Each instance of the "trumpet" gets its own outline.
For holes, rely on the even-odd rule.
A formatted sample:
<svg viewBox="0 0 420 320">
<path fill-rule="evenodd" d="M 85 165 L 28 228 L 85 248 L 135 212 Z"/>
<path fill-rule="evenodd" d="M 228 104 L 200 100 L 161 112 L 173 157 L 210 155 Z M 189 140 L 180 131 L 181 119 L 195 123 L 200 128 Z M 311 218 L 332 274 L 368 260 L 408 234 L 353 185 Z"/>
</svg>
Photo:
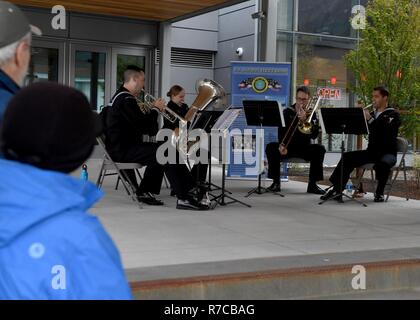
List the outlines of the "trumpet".
<svg viewBox="0 0 420 320">
<path fill-rule="evenodd" d="M 136 100 L 139 107 L 142 112 L 142 113 L 147 114 L 145 113 L 150 113 L 153 108 L 154 108 L 154 104 L 157 99 L 155 97 L 148 93 L 143 90 L 142 91 L 144 94 L 144 101 L 143 101 L 136 97 Z M 168 105 L 166 103 L 165 105 L 165 109 L 162 111 L 159 110 L 160 114 L 165 118 L 172 123 L 174 123 L 178 120 L 184 123 L 188 122 L 172 110 L 166 106 Z"/>
<path fill-rule="evenodd" d="M 373 103 L 370 104 L 363 108 L 365 110 L 369 109 L 369 108 L 373 107 Z"/>
</svg>

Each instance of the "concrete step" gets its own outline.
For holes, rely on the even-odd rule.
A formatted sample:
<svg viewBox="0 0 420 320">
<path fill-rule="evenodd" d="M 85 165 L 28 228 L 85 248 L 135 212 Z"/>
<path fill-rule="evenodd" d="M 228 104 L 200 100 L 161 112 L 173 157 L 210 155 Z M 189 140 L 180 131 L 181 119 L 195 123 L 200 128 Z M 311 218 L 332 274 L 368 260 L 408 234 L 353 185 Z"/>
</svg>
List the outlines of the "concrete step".
<svg viewBox="0 0 420 320">
<path fill-rule="evenodd" d="M 237 299 L 370 299 L 420 299 L 420 258 L 416 258 L 420 248 L 408 248 L 406 249 L 384 250 L 317 255 L 214 262 L 186 265 L 164 266 L 131 270 L 127 270 L 134 296 L 138 299 L 224 299 L 228 300 Z M 361 269 L 353 270 L 354 266 L 362 266 L 366 272 L 366 289 L 356 290 L 354 286 L 363 284 Z"/>
</svg>

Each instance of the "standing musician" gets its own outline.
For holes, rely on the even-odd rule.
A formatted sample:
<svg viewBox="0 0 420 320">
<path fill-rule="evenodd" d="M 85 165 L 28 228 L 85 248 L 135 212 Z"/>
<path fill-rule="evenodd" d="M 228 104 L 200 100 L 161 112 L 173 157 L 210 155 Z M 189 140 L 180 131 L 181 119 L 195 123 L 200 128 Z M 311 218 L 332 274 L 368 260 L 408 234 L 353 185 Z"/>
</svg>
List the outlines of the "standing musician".
<svg viewBox="0 0 420 320">
<path fill-rule="evenodd" d="M 323 145 L 315 144 L 311 144 L 311 139 L 315 139 L 319 134 L 319 126 L 315 114 L 311 121 L 312 126 L 312 130 L 311 134 L 305 134 L 296 130 L 287 147 L 280 142 L 268 143 L 266 148 L 266 152 L 268 163 L 268 177 L 273 179 L 273 184 L 267 189 L 274 192 L 280 191 L 280 162 L 288 158 L 301 158 L 310 162 L 309 182 L 307 188 L 307 193 L 322 194 L 326 192 L 317 185 L 317 181 L 323 180 L 323 163 L 326 150 Z M 296 124 L 297 119 L 301 121 L 306 121 L 308 116 L 305 110 L 310 100 L 310 90 L 305 86 L 297 88 L 296 97 L 296 103 L 283 111 L 286 127 L 279 126 L 278 131 L 279 142 L 286 136 L 291 126 Z"/>
<path fill-rule="evenodd" d="M 375 110 L 371 112 L 364 110 L 366 119 L 369 129 L 369 141 L 367 150 L 346 152 L 329 179 L 333 183 L 333 187 L 328 193 L 321 197 L 322 201 L 333 197 L 337 200 L 341 201 L 342 196 L 335 196 L 343 191 L 353 169 L 368 163 L 375 163 L 374 168 L 378 182 L 374 198 L 374 202 L 384 202 L 384 188 L 389 177 L 390 171 L 397 161 L 397 141 L 398 131 L 401 123 L 399 113 L 388 105 L 389 92 L 384 86 L 378 86 L 373 89 L 373 106 Z M 342 185 L 340 187 L 340 176 L 341 160 L 344 164 Z"/>
<path fill-rule="evenodd" d="M 170 89 L 167 95 L 170 99 L 169 103 L 167 104 L 167 108 L 169 108 L 180 116 L 184 118 L 189 109 L 188 105 L 185 102 L 185 91 L 182 87 L 178 85 L 173 85 Z M 198 183 L 202 187 L 206 180 L 207 172 L 208 168 L 208 164 L 197 163 L 193 166 L 191 171 L 192 175 Z M 175 135 L 179 137 L 179 119 L 175 123 L 168 121 L 170 120 L 165 119 L 164 124 L 164 128 L 167 128 L 173 130 Z"/>
<path fill-rule="evenodd" d="M 156 154 L 160 144 L 156 142 L 155 137 L 159 129 L 158 114 L 166 108 L 164 100 L 157 99 L 150 110 L 140 109 L 136 98 L 141 92 L 144 87 L 145 79 L 145 71 L 135 66 L 128 66 L 124 73 L 124 82 L 113 98 L 106 116 L 106 147 L 113 160 L 119 162 L 134 162 L 146 166 L 144 177 L 138 187 L 134 170 L 127 170 L 126 172 L 131 184 L 137 188 L 136 193 L 140 201 L 150 205 L 160 205 L 164 204 L 153 196 L 160 193 L 164 172 L 166 174 L 177 197 L 177 209 L 204 210 L 209 208 L 201 204 L 188 193 L 195 187 L 194 179 L 185 164 L 161 164 L 157 162 Z"/>
</svg>

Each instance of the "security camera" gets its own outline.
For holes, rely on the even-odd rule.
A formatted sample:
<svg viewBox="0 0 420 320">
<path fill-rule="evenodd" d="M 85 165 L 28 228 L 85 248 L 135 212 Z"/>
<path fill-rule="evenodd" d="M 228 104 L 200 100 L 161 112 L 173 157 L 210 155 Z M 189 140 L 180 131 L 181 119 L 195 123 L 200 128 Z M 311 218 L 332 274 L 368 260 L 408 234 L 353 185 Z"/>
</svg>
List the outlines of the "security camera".
<svg viewBox="0 0 420 320">
<path fill-rule="evenodd" d="M 263 11 L 260 11 L 256 12 L 251 15 L 252 19 L 261 19 L 261 20 L 265 19 L 266 16 L 264 12 Z"/>
<path fill-rule="evenodd" d="M 244 51 L 242 47 L 240 47 L 236 49 L 236 52 L 237 56 L 241 57 L 242 56 Z"/>
</svg>

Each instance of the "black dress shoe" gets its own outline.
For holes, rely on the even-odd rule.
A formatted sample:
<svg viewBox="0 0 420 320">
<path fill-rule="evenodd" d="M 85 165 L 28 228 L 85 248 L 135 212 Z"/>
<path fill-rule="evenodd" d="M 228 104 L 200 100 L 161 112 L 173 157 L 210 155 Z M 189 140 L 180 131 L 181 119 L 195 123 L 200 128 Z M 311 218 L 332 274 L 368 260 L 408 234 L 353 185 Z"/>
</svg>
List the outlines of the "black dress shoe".
<svg viewBox="0 0 420 320">
<path fill-rule="evenodd" d="M 326 193 L 319 198 L 324 201 L 327 200 L 334 198 L 334 200 L 339 201 L 337 202 L 342 202 L 342 195 L 340 193 L 333 189 L 331 189 Z"/>
<path fill-rule="evenodd" d="M 375 202 L 384 202 L 385 200 L 384 201 L 384 196 L 380 194 L 375 194 L 374 201 Z"/>
<path fill-rule="evenodd" d="M 309 193 L 323 195 L 327 192 L 326 191 L 318 186 L 316 183 L 309 183 L 307 189 L 307 193 Z"/>
<path fill-rule="evenodd" d="M 281 183 L 273 182 L 267 189 L 268 191 L 273 192 L 279 192 L 281 191 L 280 184 Z"/>
<path fill-rule="evenodd" d="M 207 205 L 202 204 L 194 199 L 193 198 L 189 198 L 184 200 L 180 199 L 177 200 L 177 206 L 176 208 L 180 210 L 191 210 L 202 211 L 209 210 L 209 206 Z"/>
<path fill-rule="evenodd" d="M 146 204 L 154 206 L 160 206 L 165 204 L 161 201 L 155 198 L 152 194 L 148 193 L 139 193 L 141 194 L 137 194 L 137 196 L 138 200 Z"/>
</svg>

